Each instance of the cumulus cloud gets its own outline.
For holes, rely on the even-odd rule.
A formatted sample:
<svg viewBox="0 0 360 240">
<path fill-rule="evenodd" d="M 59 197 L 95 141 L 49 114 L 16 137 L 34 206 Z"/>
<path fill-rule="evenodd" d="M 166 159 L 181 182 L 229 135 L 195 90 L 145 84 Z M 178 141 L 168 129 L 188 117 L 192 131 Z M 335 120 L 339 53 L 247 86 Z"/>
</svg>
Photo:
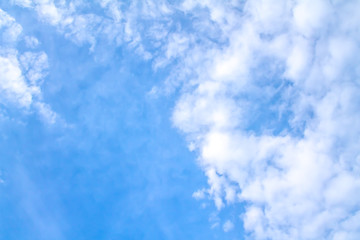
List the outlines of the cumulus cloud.
<svg viewBox="0 0 360 240">
<path fill-rule="evenodd" d="M 205 45 L 197 62 L 194 58 L 184 60 L 182 67 L 193 70 L 192 80 L 186 82 L 186 89 L 176 105 L 173 116 L 174 125 L 186 133 L 189 141 L 198 151 L 200 164 L 206 173 L 210 187 L 207 191 L 199 191 L 193 196 L 198 197 L 205 192 L 213 198 L 218 209 L 235 202 L 245 204 L 245 212 L 241 214 L 245 229 L 253 239 L 346 239 L 360 237 L 359 224 L 354 221 L 360 208 L 360 199 L 357 195 L 360 180 L 358 176 L 360 131 L 359 112 L 359 68 L 355 65 L 359 61 L 358 28 L 351 24 L 358 19 L 354 11 L 359 5 L 357 1 L 341 3 L 298 1 L 266 1 L 246 2 L 240 10 L 230 2 L 218 7 L 214 1 L 200 2 L 184 1 L 185 12 L 199 7 L 209 12 L 208 19 L 215 24 L 227 39 L 227 44 Z M 344 230 L 348 222 L 352 223 L 351 230 Z"/>
</svg>

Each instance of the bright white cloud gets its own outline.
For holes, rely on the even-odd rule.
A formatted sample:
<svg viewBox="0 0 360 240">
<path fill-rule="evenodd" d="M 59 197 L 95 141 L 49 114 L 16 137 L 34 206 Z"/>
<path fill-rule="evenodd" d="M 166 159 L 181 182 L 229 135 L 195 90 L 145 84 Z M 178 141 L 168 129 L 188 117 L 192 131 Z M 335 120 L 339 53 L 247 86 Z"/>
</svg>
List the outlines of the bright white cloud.
<svg viewBox="0 0 360 240">
<path fill-rule="evenodd" d="M 27 84 L 22 74 L 19 63 L 16 57 L 16 53 L 15 53 L 4 56 L 0 56 L 0 86 L 1 96 L 7 100 L 11 101 L 13 103 L 17 103 L 22 107 L 29 107 L 32 101 L 32 97 L 33 91 Z"/>
<path fill-rule="evenodd" d="M 337 239 L 358 238 L 360 225 L 354 221 L 360 208 L 360 199 L 357 195 L 360 179 L 356 171 L 359 167 L 360 119 L 359 76 L 360 72 L 356 64 L 359 60 L 359 50 L 357 44 L 360 36 L 357 27 L 345 24 L 355 22 L 356 14 L 349 14 L 349 9 L 358 7 L 358 1 L 348 1 L 345 5 L 323 1 L 275 2 L 261 1 L 245 3 L 242 13 L 229 3 L 219 8 L 212 0 L 201 3 L 186 1 L 183 6 L 188 12 L 197 7 L 208 9 L 211 18 L 228 39 L 228 45 L 206 45 L 195 63 L 193 58 L 184 60 L 184 69 L 194 69 L 193 81 L 186 81 L 190 86 L 178 101 L 173 116 L 174 124 L 186 133 L 192 146 L 199 149 L 200 163 L 208 177 L 210 186 L 207 192 L 219 209 L 236 200 L 247 205 L 243 218 L 245 230 L 255 239 Z M 279 115 L 285 108 L 290 114 L 285 121 L 275 124 L 283 130 L 278 134 L 269 127 L 270 121 L 276 122 L 278 118 L 262 118 L 262 110 Z M 280 100 L 273 101 L 275 94 L 280 94 Z M 351 230 L 344 230 L 350 221 Z M 279 82 L 283 87 L 276 91 Z M 206 190 L 196 193 L 197 197 Z M 254 123 L 261 126 L 254 129 Z M 237 22 L 232 21 L 235 14 Z"/>
<path fill-rule="evenodd" d="M 3 105 L 10 107 L 16 107 L 28 111 L 32 111 L 33 107 L 47 123 L 54 123 L 56 114 L 51 109 L 49 106 L 42 102 L 41 85 L 43 80 L 47 74 L 48 64 L 47 55 L 43 52 L 30 52 L 30 51 L 22 53 L 16 49 L 16 44 L 21 40 L 22 28 L 12 17 L 2 10 L 0 8 L 0 33 L 2 37 L 2 45 L 0 45 L 0 100 Z M 37 39 L 25 36 L 24 40 L 28 45 L 31 48 L 35 47 L 38 43 Z"/>
</svg>

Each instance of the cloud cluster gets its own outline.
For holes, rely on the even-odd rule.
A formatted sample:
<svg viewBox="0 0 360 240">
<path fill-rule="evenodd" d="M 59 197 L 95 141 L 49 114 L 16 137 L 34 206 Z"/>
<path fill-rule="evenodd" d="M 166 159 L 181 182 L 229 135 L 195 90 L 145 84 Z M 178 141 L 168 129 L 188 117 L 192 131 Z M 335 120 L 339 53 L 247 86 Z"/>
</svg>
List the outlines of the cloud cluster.
<svg viewBox="0 0 360 240">
<path fill-rule="evenodd" d="M 173 11 L 167 1 L 133 1 L 127 2 L 115 0 L 98 0 L 93 2 L 81 1 L 45 0 L 13 0 L 13 4 L 25 8 L 35 11 L 39 19 L 47 24 L 54 26 L 59 32 L 72 41 L 79 45 L 88 45 L 91 52 L 95 51 L 96 47 L 103 44 L 108 48 L 111 46 L 127 46 L 146 59 L 150 59 L 157 54 L 153 50 L 150 54 L 149 50 L 158 49 L 163 41 L 162 37 L 168 35 L 169 31 L 169 26 L 172 25 L 172 21 L 169 17 Z M 147 25 L 151 25 L 150 29 Z M 103 47 L 101 50 L 105 51 Z"/>
<path fill-rule="evenodd" d="M 41 85 L 43 80 L 47 74 L 46 70 L 48 67 L 47 55 L 42 51 L 38 52 L 32 51 L 20 52 L 17 50 L 17 46 L 20 41 L 24 39 L 31 48 L 35 48 L 38 43 L 37 38 L 26 36 L 22 36 L 22 27 L 17 23 L 15 19 L 5 12 L 0 9 L 0 34 L 1 38 L 0 53 L 0 102 L 6 106 L 10 107 L 14 106 L 17 108 L 27 111 L 35 109 L 46 122 L 54 123 L 56 116 L 49 106 L 42 102 Z"/>
<path fill-rule="evenodd" d="M 175 126 L 185 133 L 191 150 L 198 152 L 198 161 L 208 178 L 209 188 L 195 193 L 195 197 L 200 198 L 206 195 L 213 199 L 218 209 L 223 209 L 228 204 L 244 204 L 246 210 L 239 214 L 250 239 L 357 239 L 360 235 L 360 199 L 357 193 L 360 189 L 360 150 L 360 103 L 359 32 L 360 17 L 356 10 L 360 8 L 359 1 L 302 0 L 214 1 L 187 0 L 171 4 L 166 1 L 132 1 L 128 3 L 115 0 L 100 0 L 95 3 L 106 17 L 93 12 L 86 1 L 22 0 L 12 0 L 17 5 L 34 10 L 41 20 L 53 25 L 68 38 L 79 44 L 89 44 L 91 51 L 103 40 L 111 44 L 129 46 L 146 59 L 152 59 L 154 70 L 170 65 L 172 70 L 162 89 L 154 88 L 152 93 L 170 92 L 181 84 L 181 95 L 175 106 L 172 120 Z M 3 86 L 9 86 L 1 89 L 22 106 L 28 106 L 38 89 L 39 80 L 43 78 L 46 55 L 24 53 L 20 58 L 16 51 L 0 55 Z M 21 28 L 0 11 L 0 27 L 7 36 L 2 39 L 16 39 L 21 32 Z M 234 227 L 231 222 L 224 225 L 224 230 L 229 231 Z M 27 44 L 36 46 L 36 42 L 29 39 Z"/>
<path fill-rule="evenodd" d="M 192 52 L 193 56 L 183 62 L 184 69 L 193 69 L 188 84 L 177 104 L 173 116 L 174 124 L 186 134 L 192 149 L 196 149 L 199 154 L 199 163 L 206 173 L 210 187 L 206 192 L 212 198 L 219 209 L 236 202 L 245 204 L 245 211 L 242 215 L 245 230 L 255 239 L 357 239 L 360 235 L 360 225 L 357 221 L 360 213 L 360 179 L 359 175 L 360 153 L 358 147 L 360 143 L 360 108 L 359 85 L 360 68 L 356 65 L 359 61 L 359 28 L 356 24 L 359 18 L 355 12 L 360 6 L 358 1 L 335 2 L 318 0 L 314 1 L 250 1 L 240 6 L 231 1 L 220 5 L 215 1 L 185 1 L 184 8 L 190 15 L 202 14 L 202 23 L 197 27 L 207 28 L 206 16 L 215 28 L 207 31 L 221 34 L 226 44 L 204 45 L 202 51 Z M 197 31 L 204 32 L 204 28 Z"/>
</svg>

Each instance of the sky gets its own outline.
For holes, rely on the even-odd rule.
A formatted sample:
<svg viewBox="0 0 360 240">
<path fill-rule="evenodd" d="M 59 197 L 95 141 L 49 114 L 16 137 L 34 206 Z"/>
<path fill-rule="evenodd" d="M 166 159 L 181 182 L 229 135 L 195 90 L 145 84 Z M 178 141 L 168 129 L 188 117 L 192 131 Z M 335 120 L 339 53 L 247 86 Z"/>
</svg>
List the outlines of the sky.
<svg viewBox="0 0 360 240">
<path fill-rule="evenodd" d="M 114 239 L 192 239 L 251 240 L 314 239 L 355 240 L 360 238 L 360 97 L 360 1 L 354 0 L 227 0 L 223 1 L 207 0 L 1 0 L 0 5 L 0 239 L 13 240 Z"/>
</svg>

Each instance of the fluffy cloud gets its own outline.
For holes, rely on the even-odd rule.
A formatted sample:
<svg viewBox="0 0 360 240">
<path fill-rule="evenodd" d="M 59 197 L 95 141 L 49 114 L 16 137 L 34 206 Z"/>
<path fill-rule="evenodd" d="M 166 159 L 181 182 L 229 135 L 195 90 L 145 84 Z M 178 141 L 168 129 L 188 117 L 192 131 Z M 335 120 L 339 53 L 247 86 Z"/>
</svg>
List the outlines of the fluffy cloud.
<svg viewBox="0 0 360 240">
<path fill-rule="evenodd" d="M 15 53 L 4 56 L 0 56 L 0 73 L 1 77 L 0 80 L 1 92 L 1 96 L 15 103 L 18 103 L 22 107 L 29 107 L 32 101 L 32 95 L 34 91 L 27 85 L 21 71 L 20 66 Z"/>
<path fill-rule="evenodd" d="M 0 47 L 0 100 L 3 105 L 10 107 L 14 106 L 27 111 L 35 109 L 46 122 L 53 123 L 55 122 L 56 115 L 49 106 L 42 102 L 41 85 L 43 80 L 47 74 L 48 63 L 47 56 L 44 52 L 33 52 L 29 51 L 25 52 L 19 52 L 16 47 L 17 43 L 21 40 L 22 28 L 12 17 L 2 10 L 0 8 L 0 32 L 2 39 Z M 37 45 L 37 39 L 25 36 L 24 41 L 32 48 Z"/>
<path fill-rule="evenodd" d="M 353 25 L 357 18 L 353 9 L 360 7 L 357 1 L 342 3 L 294 1 L 259 1 L 246 3 L 240 10 L 230 2 L 219 7 L 212 1 L 201 2 L 187 1 L 183 4 L 186 12 L 198 7 L 209 12 L 209 18 L 227 38 L 228 45 L 206 45 L 195 63 L 193 58 L 184 60 L 184 68 L 193 70 L 192 80 L 187 82 L 189 86 L 177 103 L 173 117 L 174 124 L 187 134 L 191 147 L 199 152 L 199 162 L 208 176 L 209 188 L 207 192 L 219 209 L 236 201 L 245 204 L 245 211 L 242 215 L 245 230 L 255 239 L 354 239 L 360 236 L 360 224 L 355 222 L 360 206 L 360 199 L 357 195 L 360 179 L 357 173 L 359 166 L 360 120 L 359 75 L 359 48 L 357 43 L 359 39 L 358 28 Z"/>
<path fill-rule="evenodd" d="M 22 27 L 17 23 L 16 22 L 14 18 L 13 18 L 1 9 L 0 10 L 0 21 L 1 39 L 2 45 L 11 45 L 15 42 L 16 42 L 18 38 L 22 31 Z"/>
</svg>

